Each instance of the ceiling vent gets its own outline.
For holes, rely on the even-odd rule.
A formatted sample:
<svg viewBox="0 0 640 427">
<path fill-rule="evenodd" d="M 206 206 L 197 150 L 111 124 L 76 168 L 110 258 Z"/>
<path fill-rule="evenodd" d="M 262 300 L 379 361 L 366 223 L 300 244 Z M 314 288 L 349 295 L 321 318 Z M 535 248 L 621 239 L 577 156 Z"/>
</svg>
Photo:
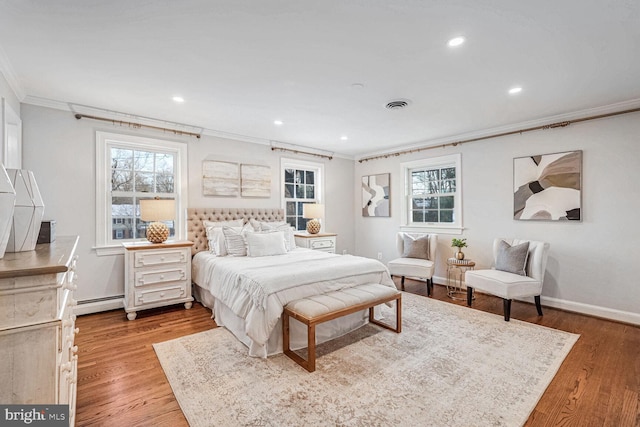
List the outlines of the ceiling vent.
<svg viewBox="0 0 640 427">
<path fill-rule="evenodd" d="M 385 107 L 386 108 L 391 110 L 395 110 L 402 109 L 408 106 L 410 102 L 409 100 L 403 99 L 397 99 L 399 100 L 394 100 L 387 103 Z"/>
</svg>

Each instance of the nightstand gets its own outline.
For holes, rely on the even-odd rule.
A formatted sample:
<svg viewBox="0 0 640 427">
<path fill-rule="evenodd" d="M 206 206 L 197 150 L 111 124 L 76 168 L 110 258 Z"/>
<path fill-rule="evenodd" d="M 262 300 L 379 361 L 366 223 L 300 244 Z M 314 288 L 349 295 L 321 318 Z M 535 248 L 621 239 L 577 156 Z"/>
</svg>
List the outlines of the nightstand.
<svg viewBox="0 0 640 427">
<path fill-rule="evenodd" d="M 193 298 L 191 294 L 191 248 L 193 243 L 189 241 L 169 241 L 161 244 L 146 242 L 124 243 L 125 251 L 125 308 L 128 320 L 134 320 L 137 315 L 136 311 L 180 303 L 184 303 L 185 309 L 191 309 Z"/>
<path fill-rule="evenodd" d="M 295 236 L 296 246 L 306 248 L 332 253 L 335 253 L 336 249 L 336 244 L 337 234 L 333 233 L 319 233 L 315 234 L 301 233 L 296 233 Z"/>
</svg>

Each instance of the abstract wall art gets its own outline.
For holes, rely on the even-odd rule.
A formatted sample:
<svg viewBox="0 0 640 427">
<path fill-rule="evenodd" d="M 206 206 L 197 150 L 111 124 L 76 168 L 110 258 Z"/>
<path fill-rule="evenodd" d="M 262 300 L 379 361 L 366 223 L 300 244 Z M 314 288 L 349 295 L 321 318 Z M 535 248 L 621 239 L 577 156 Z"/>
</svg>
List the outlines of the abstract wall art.
<svg viewBox="0 0 640 427">
<path fill-rule="evenodd" d="M 260 197 L 267 198 L 271 196 L 271 168 L 268 166 L 241 164 L 241 197 Z"/>
<path fill-rule="evenodd" d="M 239 163 L 205 160 L 203 163 L 203 195 L 208 196 L 216 196 L 237 197 L 239 193 L 240 178 L 239 171 Z"/>
<path fill-rule="evenodd" d="M 557 221 L 562 220 L 581 221 L 582 159 L 582 150 L 523 157 L 514 159 L 514 220 L 540 220 Z"/>
<path fill-rule="evenodd" d="M 364 176 L 362 178 L 362 215 L 365 217 L 390 217 L 390 173 Z"/>
</svg>

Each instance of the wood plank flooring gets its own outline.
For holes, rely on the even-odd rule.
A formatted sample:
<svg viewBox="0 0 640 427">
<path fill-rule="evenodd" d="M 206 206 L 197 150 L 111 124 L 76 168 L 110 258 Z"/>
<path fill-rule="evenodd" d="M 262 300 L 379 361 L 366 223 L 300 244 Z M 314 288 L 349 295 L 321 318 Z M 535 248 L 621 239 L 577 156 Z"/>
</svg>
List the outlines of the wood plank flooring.
<svg viewBox="0 0 640 427">
<path fill-rule="evenodd" d="M 206 330 L 216 326 L 209 310 L 196 303 L 192 309 L 185 310 L 182 305 L 140 312 L 136 320 L 128 322 L 124 310 L 81 316 L 76 320 L 81 333 L 75 338 L 79 349 L 77 416 L 77 426 L 188 426 L 153 350 L 152 344 Z M 538 317 L 533 304 L 513 302 L 511 318 L 579 334 L 580 338 L 568 356 L 524 426 L 585 426 L 640 427 L 640 327 L 633 326 L 543 307 L 544 317 Z M 478 294 L 472 308 L 502 315 L 502 300 L 491 296 Z M 405 290 L 417 294 L 426 295 L 426 283 L 406 279 Z M 445 286 L 435 285 L 433 298 L 465 306 L 465 301 L 454 301 L 447 297 Z M 434 405 L 438 396 L 433 396 Z"/>
</svg>

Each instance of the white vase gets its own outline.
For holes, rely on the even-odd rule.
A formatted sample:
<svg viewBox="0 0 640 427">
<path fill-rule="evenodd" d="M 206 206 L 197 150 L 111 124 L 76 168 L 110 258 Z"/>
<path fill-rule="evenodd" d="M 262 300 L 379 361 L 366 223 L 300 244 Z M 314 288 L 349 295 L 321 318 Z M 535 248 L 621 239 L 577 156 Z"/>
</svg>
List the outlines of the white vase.
<svg viewBox="0 0 640 427">
<path fill-rule="evenodd" d="M 5 252 L 8 242 L 13 218 L 16 194 L 15 196 L 15 190 L 4 166 L 0 162 L 0 259 L 4 257 Z"/>
<path fill-rule="evenodd" d="M 44 204 L 34 176 L 32 172 L 27 170 L 13 169 L 8 169 L 7 172 L 15 190 L 15 206 L 11 230 L 6 250 L 8 252 L 18 252 L 34 250 L 36 245 L 41 224 L 44 212 Z"/>
</svg>

